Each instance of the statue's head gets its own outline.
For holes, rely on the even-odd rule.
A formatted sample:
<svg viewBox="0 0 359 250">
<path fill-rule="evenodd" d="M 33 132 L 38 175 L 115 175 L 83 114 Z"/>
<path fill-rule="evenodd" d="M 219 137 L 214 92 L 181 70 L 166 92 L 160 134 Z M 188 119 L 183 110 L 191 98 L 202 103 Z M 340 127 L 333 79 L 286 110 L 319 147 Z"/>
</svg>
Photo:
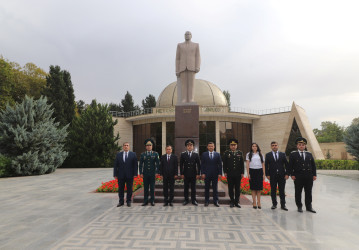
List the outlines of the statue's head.
<svg viewBox="0 0 359 250">
<path fill-rule="evenodd" d="M 192 35 L 190 31 L 186 31 L 185 35 L 185 39 L 186 41 L 190 41 L 192 37 Z"/>
</svg>

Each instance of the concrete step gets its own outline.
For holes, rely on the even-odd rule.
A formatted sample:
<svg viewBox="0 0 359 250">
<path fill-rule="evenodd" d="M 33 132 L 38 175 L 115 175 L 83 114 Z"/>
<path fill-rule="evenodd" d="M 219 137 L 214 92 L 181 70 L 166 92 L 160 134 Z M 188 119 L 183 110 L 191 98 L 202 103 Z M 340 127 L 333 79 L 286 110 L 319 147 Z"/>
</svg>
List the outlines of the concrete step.
<svg viewBox="0 0 359 250">
<path fill-rule="evenodd" d="M 174 192 L 174 196 L 182 196 L 184 195 L 184 191 L 183 188 L 181 189 L 175 189 Z M 205 189 L 196 189 L 196 195 L 200 197 L 204 197 L 205 195 Z M 155 195 L 162 196 L 163 196 L 163 188 L 155 188 Z M 218 190 L 218 196 L 221 197 L 225 197 L 225 192 L 222 190 Z M 209 196 L 210 194 L 210 197 L 213 196 L 213 192 L 210 188 Z M 189 197 L 191 196 L 191 192 L 189 190 Z"/>
<path fill-rule="evenodd" d="M 184 200 L 183 194 L 182 196 L 175 196 L 173 202 L 173 203 L 178 204 L 182 204 Z M 160 204 L 162 205 L 164 202 L 164 198 L 163 196 L 155 195 L 155 203 Z M 133 198 L 133 202 L 136 203 L 143 203 L 143 195 L 138 195 Z M 197 196 L 196 199 L 199 205 L 204 205 L 205 199 L 206 198 L 202 197 Z M 225 199 L 221 199 L 219 196 L 219 204 L 228 205 L 229 203 L 229 199 L 223 198 Z M 213 204 L 213 201 L 211 196 L 210 199 L 210 204 Z M 192 205 L 191 202 L 191 200 L 189 200 L 189 204 L 187 205 Z"/>
</svg>

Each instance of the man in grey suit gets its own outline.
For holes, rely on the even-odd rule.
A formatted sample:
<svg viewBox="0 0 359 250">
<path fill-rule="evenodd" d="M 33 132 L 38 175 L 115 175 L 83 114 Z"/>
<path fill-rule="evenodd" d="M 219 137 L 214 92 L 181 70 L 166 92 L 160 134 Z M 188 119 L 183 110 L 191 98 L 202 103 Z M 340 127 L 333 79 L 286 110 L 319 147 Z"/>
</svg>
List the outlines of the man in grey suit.
<svg viewBox="0 0 359 250">
<path fill-rule="evenodd" d="M 192 34 L 188 30 L 185 34 L 185 42 L 177 44 L 176 59 L 176 75 L 179 79 L 181 84 L 181 90 L 180 88 L 181 96 L 181 100 L 178 100 L 183 103 L 194 102 L 194 83 L 195 73 L 198 73 L 200 70 L 200 59 L 199 44 L 191 42 Z"/>
<path fill-rule="evenodd" d="M 127 189 L 127 197 L 126 201 L 129 208 L 131 206 L 132 192 L 133 180 L 134 176 L 137 176 L 138 172 L 138 163 L 136 153 L 129 151 L 129 142 L 124 142 L 123 145 L 123 151 L 118 153 L 117 153 L 114 166 L 114 171 L 113 176 L 118 180 L 119 202 L 117 206 L 118 207 L 124 206 L 124 188 L 126 183 Z"/>
</svg>

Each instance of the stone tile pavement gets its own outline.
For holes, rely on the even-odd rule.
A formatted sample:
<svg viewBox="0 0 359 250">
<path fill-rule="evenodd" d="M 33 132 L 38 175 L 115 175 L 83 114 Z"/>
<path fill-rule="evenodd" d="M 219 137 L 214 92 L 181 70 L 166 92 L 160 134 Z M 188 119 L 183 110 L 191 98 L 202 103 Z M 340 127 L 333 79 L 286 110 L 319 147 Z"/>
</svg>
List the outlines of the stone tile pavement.
<svg viewBox="0 0 359 250">
<path fill-rule="evenodd" d="M 236 208 L 231 209 L 226 205 L 217 208 L 212 205 L 204 208 L 202 203 L 198 207 L 176 205 L 172 207 L 163 207 L 161 203 L 153 207 L 142 207 L 136 204 L 130 208 L 126 207 L 116 208 L 118 200 L 117 194 L 92 193 L 100 184 L 111 179 L 113 169 L 59 169 L 54 173 L 49 175 L 0 179 L 0 249 L 356 249 L 359 243 L 358 233 L 359 229 L 359 181 L 355 178 L 348 178 L 349 172 L 343 174 L 337 173 L 333 176 L 319 172 L 313 191 L 313 205 L 318 214 L 305 213 L 301 214 L 297 212 L 294 202 L 294 186 L 292 181 L 287 182 L 287 200 L 288 212 L 270 209 L 271 204 L 270 197 L 262 197 L 262 210 L 255 210 L 250 206 L 244 206 L 240 209 Z"/>
</svg>

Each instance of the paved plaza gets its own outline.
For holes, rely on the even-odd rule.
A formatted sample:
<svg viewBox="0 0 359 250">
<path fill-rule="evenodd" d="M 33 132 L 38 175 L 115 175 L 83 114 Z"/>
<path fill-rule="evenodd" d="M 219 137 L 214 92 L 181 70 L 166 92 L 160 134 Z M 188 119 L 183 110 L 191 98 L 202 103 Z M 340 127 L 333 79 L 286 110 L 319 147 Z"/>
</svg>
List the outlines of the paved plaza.
<svg viewBox="0 0 359 250">
<path fill-rule="evenodd" d="M 241 209 L 230 208 L 227 204 L 217 208 L 212 205 L 205 207 L 201 204 L 197 207 L 190 205 L 184 206 L 177 204 L 173 207 L 164 207 L 160 204 L 145 207 L 135 204 L 130 208 L 126 207 L 117 208 L 118 196 L 113 193 L 97 193 L 93 192 L 101 183 L 112 179 L 112 169 L 59 169 L 54 173 L 48 175 L 0 179 L 0 212 L 0 249 L 356 249 L 359 244 L 359 197 L 357 193 L 359 189 L 359 171 L 318 171 L 318 178 L 313 189 L 313 207 L 317 210 L 317 214 L 297 212 L 294 201 L 294 186 L 292 181 L 287 182 L 287 201 L 288 213 L 279 209 L 271 210 L 270 196 L 262 197 L 262 210 L 256 210 L 249 205 L 243 205 Z"/>
</svg>

